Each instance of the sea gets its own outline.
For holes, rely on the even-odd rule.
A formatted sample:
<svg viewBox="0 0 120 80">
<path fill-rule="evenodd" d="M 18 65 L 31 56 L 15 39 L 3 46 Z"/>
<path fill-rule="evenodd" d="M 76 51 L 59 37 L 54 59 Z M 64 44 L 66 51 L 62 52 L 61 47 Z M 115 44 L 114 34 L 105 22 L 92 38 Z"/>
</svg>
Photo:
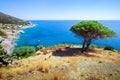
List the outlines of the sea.
<svg viewBox="0 0 120 80">
<path fill-rule="evenodd" d="M 82 38 L 78 37 L 73 33 L 70 30 L 70 29 L 72 26 L 73 25 L 83 20 L 31 20 L 29 21 L 36 25 L 35 26 L 26 28 L 23 29 L 24 33 L 20 34 L 18 38 L 19 39 L 16 39 L 15 43 L 17 44 L 16 47 L 17 48 L 23 46 L 35 46 L 35 47 L 39 45 L 41 45 L 45 47 L 52 46 L 60 44 L 82 44 L 83 40 Z M 117 37 L 113 37 L 104 39 L 94 40 L 93 39 L 92 44 L 99 46 L 111 46 L 116 49 L 119 50 L 120 50 L 120 20 L 97 20 L 105 26 L 114 31 L 117 33 Z"/>
</svg>

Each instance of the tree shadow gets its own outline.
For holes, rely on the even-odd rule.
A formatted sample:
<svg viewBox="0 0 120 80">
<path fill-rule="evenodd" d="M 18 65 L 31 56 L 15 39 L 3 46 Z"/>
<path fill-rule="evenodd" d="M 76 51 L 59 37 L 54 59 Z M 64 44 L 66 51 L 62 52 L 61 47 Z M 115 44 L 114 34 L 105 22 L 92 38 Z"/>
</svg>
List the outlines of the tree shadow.
<svg viewBox="0 0 120 80">
<path fill-rule="evenodd" d="M 96 57 L 96 56 L 92 54 L 88 54 L 90 53 L 88 52 L 95 53 L 95 50 L 90 49 L 83 53 L 82 52 L 82 48 L 73 48 L 67 47 L 63 49 L 59 49 L 55 51 L 54 51 L 52 55 L 55 56 L 65 57 L 70 56 L 78 56 L 79 55 L 89 57 Z"/>
</svg>

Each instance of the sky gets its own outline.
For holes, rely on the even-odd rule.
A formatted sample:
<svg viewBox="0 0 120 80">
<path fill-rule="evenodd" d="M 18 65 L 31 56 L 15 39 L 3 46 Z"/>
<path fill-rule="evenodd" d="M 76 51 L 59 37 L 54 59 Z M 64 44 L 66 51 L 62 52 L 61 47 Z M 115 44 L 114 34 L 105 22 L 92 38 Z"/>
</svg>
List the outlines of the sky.
<svg viewBox="0 0 120 80">
<path fill-rule="evenodd" d="M 0 12 L 2 12 L 19 18 L 27 20 L 120 20 L 120 0 L 0 0 Z"/>
</svg>

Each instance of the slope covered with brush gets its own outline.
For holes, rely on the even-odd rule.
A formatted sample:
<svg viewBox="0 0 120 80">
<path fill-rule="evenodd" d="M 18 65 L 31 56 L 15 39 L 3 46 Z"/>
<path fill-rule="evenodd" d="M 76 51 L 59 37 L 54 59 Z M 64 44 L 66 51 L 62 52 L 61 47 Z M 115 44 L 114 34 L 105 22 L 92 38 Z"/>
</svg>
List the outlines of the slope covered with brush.
<svg viewBox="0 0 120 80">
<path fill-rule="evenodd" d="M 25 21 L 21 19 L 8 15 L 1 12 L 0 13 L 0 23 L 7 24 L 15 24 L 22 25 L 26 25 L 31 24 L 27 21 Z"/>
</svg>

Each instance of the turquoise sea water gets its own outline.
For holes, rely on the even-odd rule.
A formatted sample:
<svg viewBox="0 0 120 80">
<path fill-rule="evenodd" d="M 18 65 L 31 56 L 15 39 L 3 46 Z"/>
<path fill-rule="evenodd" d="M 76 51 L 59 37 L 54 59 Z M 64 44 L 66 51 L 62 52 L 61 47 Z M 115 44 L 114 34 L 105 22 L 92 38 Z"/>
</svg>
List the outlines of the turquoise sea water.
<svg viewBox="0 0 120 80">
<path fill-rule="evenodd" d="M 19 37 L 16 41 L 17 46 L 15 47 L 26 46 L 35 46 L 39 45 L 48 46 L 52 46 L 58 44 L 62 44 L 66 43 L 71 44 L 82 44 L 83 40 L 82 38 L 79 38 L 74 35 L 70 30 L 71 26 L 81 21 L 82 20 L 32 20 L 31 22 L 34 24 L 36 24 L 36 26 L 28 28 L 23 29 L 25 33 L 19 35 Z M 92 43 L 97 45 L 100 46 L 111 46 L 115 48 L 116 49 L 120 50 L 120 20 L 100 20 L 99 22 L 113 30 L 117 33 L 117 37 L 105 39 L 97 40 L 93 40 L 93 42 Z"/>
</svg>

